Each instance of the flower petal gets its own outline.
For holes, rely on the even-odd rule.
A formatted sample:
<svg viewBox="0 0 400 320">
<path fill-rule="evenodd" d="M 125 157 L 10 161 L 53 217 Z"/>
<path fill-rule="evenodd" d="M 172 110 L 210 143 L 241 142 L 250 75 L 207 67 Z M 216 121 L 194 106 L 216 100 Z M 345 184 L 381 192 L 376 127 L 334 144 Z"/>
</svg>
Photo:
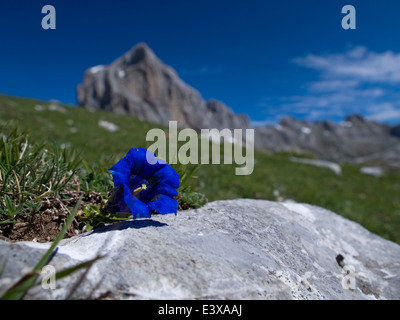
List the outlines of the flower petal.
<svg viewBox="0 0 400 320">
<path fill-rule="evenodd" d="M 159 182 L 161 182 L 174 188 L 179 188 L 179 176 L 176 172 L 172 167 L 171 165 L 167 164 L 163 167 L 163 168 L 154 173 L 148 180 L 150 185 L 151 184 L 154 188 Z"/>
<path fill-rule="evenodd" d="M 156 210 L 155 211 L 159 214 L 163 214 L 162 215 L 170 213 L 174 213 L 175 214 L 177 213 L 178 205 L 178 201 L 170 197 L 163 195 L 157 195 L 152 201 L 147 204 L 150 211 Z"/>
<path fill-rule="evenodd" d="M 137 199 L 131 194 L 128 186 L 124 185 L 120 185 L 119 187 L 114 190 L 108 201 L 106 206 L 107 210 L 111 212 L 115 212 L 132 213 L 133 218 L 148 218 L 151 216 L 148 208 L 146 204 L 141 201 Z"/>
<path fill-rule="evenodd" d="M 146 203 L 150 202 L 154 197 L 161 194 L 167 196 L 172 197 L 177 196 L 178 192 L 177 192 L 176 188 L 170 186 L 170 185 L 162 183 L 160 183 L 153 187 L 150 184 L 146 191 L 144 191 L 140 192 L 137 196 L 138 199 Z"/>
<path fill-rule="evenodd" d="M 158 184 L 154 191 L 155 194 L 160 194 L 165 195 L 170 197 L 174 197 L 178 195 L 177 189 L 174 187 L 172 187 L 169 185 L 162 183 L 163 184 Z"/>
<path fill-rule="evenodd" d="M 155 154 L 143 148 L 134 148 L 130 149 L 125 158 L 129 168 L 131 169 L 130 174 L 135 176 L 139 175 L 143 178 L 146 178 L 150 176 L 155 172 L 161 169 L 166 165 L 165 161 L 160 160 L 154 163 L 155 158 Z"/>
<path fill-rule="evenodd" d="M 110 197 L 107 202 L 106 207 L 107 210 L 111 212 L 119 212 L 130 213 L 131 211 L 129 207 L 127 205 L 124 200 L 124 185 L 120 185 L 120 186 L 114 189 Z"/>
<path fill-rule="evenodd" d="M 134 219 L 137 218 L 149 218 L 151 217 L 149 209 L 147 205 L 133 196 L 128 186 L 124 184 L 124 200 L 126 204 L 129 208 L 131 213 L 132 213 Z"/>
<path fill-rule="evenodd" d="M 129 183 L 129 179 L 130 169 L 124 159 L 120 159 L 114 166 L 107 171 L 111 172 L 113 176 L 114 186 L 117 187 L 123 184 L 127 184 Z"/>
</svg>

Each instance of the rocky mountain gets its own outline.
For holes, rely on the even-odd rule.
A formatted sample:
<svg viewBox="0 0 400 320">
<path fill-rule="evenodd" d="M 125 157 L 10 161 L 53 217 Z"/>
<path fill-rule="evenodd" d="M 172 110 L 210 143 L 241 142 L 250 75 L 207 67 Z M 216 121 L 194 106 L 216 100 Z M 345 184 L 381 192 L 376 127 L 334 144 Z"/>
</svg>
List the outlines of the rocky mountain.
<svg viewBox="0 0 400 320">
<path fill-rule="evenodd" d="M 169 120 L 174 120 L 178 121 L 178 127 L 198 129 L 205 128 L 231 128 L 250 128 L 250 123 L 247 115 L 238 115 L 220 101 L 215 100 L 205 101 L 199 92 L 181 80 L 175 70 L 163 63 L 145 43 L 139 43 L 128 52 L 107 66 L 96 66 L 89 69 L 85 72 L 83 82 L 77 87 L 77 96 L 79 105 L 90 109 L 102 109 L 122 114 L 127 114 L 138 117 L 139 119 L 167 125 Z"/>
<path fill-rule="evenodd" d="M 347 117 L 341 124 L 335 124 L 329 121 L 313 122 L 299 120 L 289 117 L 285 117 L 275 126 L 269 126 L 259 127 L 255 129 L 256 133 L 255 144 L 256 148 L 274 151 L 290 151 L 307 152 L 312 154 L 319 158 L 339 162 L 364 163 L 371 163 L 396 169 L 400 169 L 400 139 L 399 126 L 395 127 L 367 120 L 358 115 L 352 115 Z"/>
<path fill-rule="evenodd" d="M 236 114 L 222 102 L 212 99 L 206 102 L 199 92 L 181 80 L 175 70 L 163 63 L 145 43 L 140 43 L 109 65 L 91 67 L 85 72 L 83 82 L 77 86 L 77 94 L 79 105 L 91 109 L 102 109 L 121 114 L 128 114 L 152 122 L 168 125 L 168 120 L 177 120 L 179 128 L 191 128 L 199 130 L 203 128 L 232 129 L 243 129 L 251 127 L 248 116 Z M 317 122 L 300 121 L 289 117 L 283 118 L 278 125 L 255 128 L 255 145 L 258 149 L 274 151 L 291 151 L 308 152 L 322 159 L 339 162 L 370 163 L 400 169 L 400 125 L 393 127 L 366 120 L 357 115 L 348 116 L 340 125 L 327 121 Z"/>
</svg>

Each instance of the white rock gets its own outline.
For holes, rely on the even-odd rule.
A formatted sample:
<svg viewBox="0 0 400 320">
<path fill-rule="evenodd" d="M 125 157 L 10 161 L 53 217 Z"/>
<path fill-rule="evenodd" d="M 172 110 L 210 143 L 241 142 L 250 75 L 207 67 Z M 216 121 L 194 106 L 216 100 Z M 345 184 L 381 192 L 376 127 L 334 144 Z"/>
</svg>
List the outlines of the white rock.
<svg viewBox="0 0 400 320">
<path fill-rule="evenodd" d="M 375 177 L 379 177 L 383 176 L 384 172 L 384 170 L 380 167 L 371 167 L 365 166 L 360 168 L 360 172 L 364 174 L 375 176 Z"/>
<path fill-rule="evenodd" d="M 98 125 L 103 128 L 110 132 L 114 132 L 118 130 L 119 130 L 119 126 L 118 126 L 115 124 L 108 121 L 103 120 L 99 120 Z"/>
<path fill-rule="evenodd" d="M 302 133 L 307 134 L 311 134 L 312 130 L 308 127 L 302 127 L 301 130 Z"/>
<path fill-rule="evenodd" d="M 352 123 L 349 121 L 342 121 L 344 122 L 340 122 L 340 126 L 350 128 L 348 127 L 352 127 Z"/>
<path fill-rule="evenodd" d="M 105 66 L 103 65 L 96 65 L 98 66 L 91 67 L 89 70 L 89 72 L 93 74 L 97 73 L 105 68 Z"/>
<path fill-rule="evenodd" d="M 342 172 L 341 167 L 339 164 L 332 162 L 323 160 L 309 159 L 304 158 L 290 157 L 290 161 L 300 163 L 306 164 L 327 168 L 334 172 L 336 174 L 340 176 Z"/>
<path fill-rule="evenodd" d="M 57 254 L 50 262 L 58 271 L 101 254 L 105 257 L 94 264 L 78 287 L 74 297 L 100 297 L 102 293 L 109 292 L 109 297 L 115 299 L 400 299 L 400 246 L 371 233 L 358 224 L 319 207 L 295 203 L 279 203 L 262 200 L 238 199 L 212 202 L 197 210 L 182 211 L 175 215 L 156 216 L 152 218 L 119 223 L 62 241 Z M 0 266 L 3 258 L 8 260 L 2 276 L 15 282 L 21 275 L 21 270 L 35 265 L 50 245 L 31 242 L 10 243 L 0 240 Z M 43 290 L 40 285 L 30 290 L 26 299 L 65 299 L 83 271 L 81 271 L 66 278 L 57 280 L 56 290 Z M 343 284 L 348 276 L 335 259 L 341 253 L 345 265 L 354 269 L 355 286 L 353 290 Z"/>
<path fill-rule="evenodd" d="M 49 105 L 48 108 L 50 111 L 54 111 L 62 113 L 66 113 L 66 112 L 65 108 L 60 106 L 61 105 L 53 104 L 53 103 Z"/>
<path fill-rule="evenodd" d="M 124 78 L 126 74 L 124 70 L 122 69 L 121 68 L 118 72 L 119 79 L 120 78 Z"/>
</svg>

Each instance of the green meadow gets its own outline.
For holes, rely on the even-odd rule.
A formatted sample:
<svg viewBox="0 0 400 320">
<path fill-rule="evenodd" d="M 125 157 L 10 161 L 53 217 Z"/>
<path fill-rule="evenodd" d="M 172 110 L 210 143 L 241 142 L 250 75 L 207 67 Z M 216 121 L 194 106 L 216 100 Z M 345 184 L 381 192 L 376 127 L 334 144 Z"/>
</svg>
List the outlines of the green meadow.
<svg viewBox="0 0 400 320">
<path fill-rule="evenodd" d="M 292 162 L 288 153 L 271 153 L 256 151 L 254 171 L 250 176 L 235 176 L 236 164 L 202 165 L 198 168 L 190 179 L 190 184 L 193 190 L 204 194 L 209 201 L 239 198 L 251 198 L 278 201 L 285 199 L 290 199 L 323 207 L 359 223 L 369 230 L 387 239 L 400 243 L 400 174 L 388 173 L 379 178 L 359 173 L 359 165 L 342 164 L 342 175 L 337 175 L 328 169 Z M 0 134 L 4 137 L 8 135 L 17 127 L 32 144 L 52 146 L 63 152 L 73 154 L 70 158 L 74 163 L 74 177 L 68 178 L 81 182 L 81 188 L 87 191 L 93 190 L 106 193 L 111 175 L 106 171 L 132 147 L 147 147 L 152 143 L 146 142 L 146 133 L 153 128 L 160 128 L 160 125 L 138 120 L 136 118 L 103 111 L 91 111 L 73 106 L 57 105 L 37 100 L 0 95 Z M 110 131 L 99 125 L 99 121 L 106 121 L 118 126 L 117 131 Z M 5 199 L 0 199 L 0 206 L 6 207 Z M 5 178 L 0 176 L 0 188 Z M 62 161 L 70 161 L 65 156 Z M 67 162 L 63 168 L 69 168 Z"/>
</svg>

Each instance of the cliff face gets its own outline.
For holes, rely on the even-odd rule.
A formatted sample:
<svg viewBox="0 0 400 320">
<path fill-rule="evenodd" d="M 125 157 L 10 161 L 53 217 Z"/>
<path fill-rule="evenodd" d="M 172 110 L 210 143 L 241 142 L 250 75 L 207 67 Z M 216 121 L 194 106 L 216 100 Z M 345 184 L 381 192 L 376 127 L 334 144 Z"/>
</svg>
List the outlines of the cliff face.
<svg viewBox="0 0 400 320">
<path fill-rule="evenodd" d="M 96 66 L 86 70 L 82 84 L 78 85 L 77 92 L 78 102 L 81 106 L 92 109 L 102 109 L 122 114 L 127 114 L 138 117 L 139 119 L 167 125 L 169 120 L 177 121 L 179 127 L 196 129 L 209 128 L 222 128 L 239 129 L 250 128 L 249 120 L 246 115 L 237 115 L 223 103 L 216 100 L 205 101 L 197 90 L 191 87 L 180 79 L 175 70 L 163 63 L 146 44 L 140 43 L 108 66 Z"/>
</svg>

